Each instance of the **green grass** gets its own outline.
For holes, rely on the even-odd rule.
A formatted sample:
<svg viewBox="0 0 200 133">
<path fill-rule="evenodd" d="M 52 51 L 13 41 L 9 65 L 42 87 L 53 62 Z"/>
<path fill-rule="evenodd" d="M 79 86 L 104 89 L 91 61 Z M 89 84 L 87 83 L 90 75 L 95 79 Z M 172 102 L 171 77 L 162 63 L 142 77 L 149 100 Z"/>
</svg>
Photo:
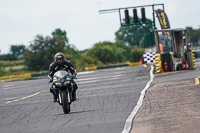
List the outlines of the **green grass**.
<svg viewBox="0 0 200 133">
<path fill-rule="evenodd" d="M 23 65 L 19 65 L 17 66 L 13 66 L 5 67 L 5 71 L 7 72 L 11 70 L 18 71 L 16 70 L 20 70 L 20 71 L 24 69 L 26 67 Z"/>
<path fill-rule="evenodd" d="M 0 61 L 1 66 L 3 67 L 7 67 L 14 66 L 23 65 L 24 61 L 22 60 L 18 60 L 16 61 Z"/>
<path fill-rule="evenodd" d="M 4 71 L 2 75 L 1 73 L 1 76 L 6 76 L 15 75 L 19 75 L 31 73 L 39 73 L 39 71 L 31 71 L 27 70 L 25 66 L 23 65 L 15 65 L 17 66 L 12 66 L 2 67 L 3 71 Z"/>
</svg>

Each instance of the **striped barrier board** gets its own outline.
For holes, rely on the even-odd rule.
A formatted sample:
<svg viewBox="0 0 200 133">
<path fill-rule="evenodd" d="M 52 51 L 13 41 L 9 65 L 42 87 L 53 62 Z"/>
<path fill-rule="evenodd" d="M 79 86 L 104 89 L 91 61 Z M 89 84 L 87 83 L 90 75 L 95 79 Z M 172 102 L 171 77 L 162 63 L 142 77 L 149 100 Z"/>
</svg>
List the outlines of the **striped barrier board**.
<svg viewBox="0 0 200 133">
<path fill-rule="evenodd" d="M 97 67 L 87 67 L 86 66 L 85 71 L 97 70 Z"/>
<path fill-rule="evenodd" d="M 0 77 L 0 80 L 4 80 L 13 79 L 26 78 L 31 78 L 33 76 L 30 74 L 25 74 L 21 75 L 13 75 Z"/>
<path fill-rule="evenodd" d="M 19 75 L 13 75 L 0 77 L 0 80 L 3 80 L 16 79 L 29 78 L 41 76 L 46 76 L 50 73 L 47 71 L 39 73 L 32 73 L 31 75 L 31 73 Z"/>
<path fill-rule="evenodd" d="M 101 66 L 97 66 L 97 69 L 101 69 L 110 68 L 119 67 L 128 66 L 128 64 L 121 64 L 117 65 L 111 65 Z"/>
<path fill-rule="evenodd" d="M 134 62 L 134 63 L 120 64 L 109 65 L 101 66 L 89 67 L 85 67 L 85 71 L 95 70 L 102 69 L 111 68 L 120 67 L 129 66 L 133 66 L 140 65 L 140 62 Z"/>
<path fill-rule="evenodd" d="M 140 62 L 137 62 L 133 63 L 129 63 L 129 66 L 135 66 L 140 65 Z"/>
</svg>

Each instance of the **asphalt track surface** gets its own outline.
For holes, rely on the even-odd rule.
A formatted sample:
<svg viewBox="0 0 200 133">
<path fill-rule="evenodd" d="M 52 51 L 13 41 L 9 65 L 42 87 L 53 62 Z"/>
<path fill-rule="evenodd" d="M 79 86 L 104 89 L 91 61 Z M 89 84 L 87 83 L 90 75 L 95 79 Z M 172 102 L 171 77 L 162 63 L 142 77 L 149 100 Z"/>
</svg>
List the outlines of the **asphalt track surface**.
<svg viewBox="0 0 200 133">
<path fill-rule="evenodd" d="M 125 67 L 101 70 L 89 72 L 82 72 L 78 73 L 76 81 L 79 87 L 77 94 L 78 100 L 71 105 L 71 112 L 68 114 L 64 114 L 61 107 L 56 103 L 52 103 L 52 94 L 49 93 L 50 83 L 48 86 L 48 79 L 44 78 L 31 80 L 3 83 L 0 84 L 0 133 L 59 133 L 63 132 L 68 133 L 119 133 L 123 130 L 126 120 L 137 103 L 141 92 L 145 87 L 150 78 L 149 72 L 151 67 L 135 66 L 131 67 Z"/>
</svg>

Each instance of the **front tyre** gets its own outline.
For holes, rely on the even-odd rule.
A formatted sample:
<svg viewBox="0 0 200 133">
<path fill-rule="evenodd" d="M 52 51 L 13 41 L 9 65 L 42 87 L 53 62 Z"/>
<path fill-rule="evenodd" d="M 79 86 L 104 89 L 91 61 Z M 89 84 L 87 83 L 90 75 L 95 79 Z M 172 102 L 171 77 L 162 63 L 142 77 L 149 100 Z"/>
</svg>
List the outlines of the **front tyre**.
<svg viewBox="0 0 200 133">
<path fill-rule="evenodd" d="M 64 91 L 62 91 L 61 94 L 62 104 L 63 108 L 63 112 L 66 114 L 70 112 L 70 104 L 68 102 L 68 96 L 66 92 Z"/>
</svg>

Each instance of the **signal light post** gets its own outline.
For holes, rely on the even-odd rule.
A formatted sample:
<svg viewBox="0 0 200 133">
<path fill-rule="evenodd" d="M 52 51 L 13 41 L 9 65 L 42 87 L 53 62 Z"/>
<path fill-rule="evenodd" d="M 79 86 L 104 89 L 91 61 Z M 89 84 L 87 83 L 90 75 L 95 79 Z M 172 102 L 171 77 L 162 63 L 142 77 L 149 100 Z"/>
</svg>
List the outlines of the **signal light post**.
<svg viewBox="0 0 200 133">
<path fill-rule="evenodd" d="M 154 7 L 157 6 L 162 6 L 163 8 L 163 12 L 164 10 L 164 4 L 155 4 L 151 5 L 146 5 L 141 6 L 129 7 L 119 8 L 113 9 L 103 10 L 99 10 L 99 13 L 102 14 L 109 13 L 118 12 L 119 14 L 120 24 L 122 28 L 124 26 L 139 25 L 153 23 L 154 25 L 154 29 L 157 29 L 155 25 L 155 18 Z M 145 7 L 149 7 L 151 6 L 152 8 L 152 10 L 153 22 L 146 22 Z M 132 17 L 136 19 L 133 22 L 135 23 L 128 23 L 128 22 L 130 22 L 129 14 L 129 10 L 127 9 L 133 9 L 133 14 L 134 16 Z M 139 24 L 137 20 L 139 20 L 135 17 L 137 17 L 137 8 L 141 8 L 141 10 L 142 22 L 139 22 Z M 123 24 L 121 18 L 121 12 L 122 10 L 126 10 L 124 11 L 125 13 L 125 20 L 128 20 L 125 22 L 127 22 L 126 24 Z"/>
<path fill-rule="evenodd" d="M 100 10 L 99 12 L 100 14 L 109 13 L 118 12 L 119 14 L 120 23 L 121 27 L 137 25 L 139 25 L 146 29 L 151 35 L 151 38 L 152 42 L 150 43 L 154 44 L 154 38 L 155 38 L 150 30 L 144 26 L 142 25 L 145 24 L 153 24 L 154 32 L 157 28 L 156 29 L 155 18 L 154 7 L 157 6 L 162 6 L 163 8 L 163 12 L 164 10 L 164 4 L 155 4 L 151 5 L 147 5 L 131 7 L 120 8 L 104 10 Z M 145 11 L 145 7 L 152 7 L 152 10 L 153 22 L 147 22 L 146 19 Z M 127 9 L 133 9 L 133 23 L 131 23 L 129 16 L 129 10 Z M 141 20 L 143 21 L 139 22 L 138 19 L 137 12 L 137 8 L 141 8 Z M 121 11 L 124 10 L 125 16 L 125 23 L 126 24 L 122 23 Z"/>
</svg>

